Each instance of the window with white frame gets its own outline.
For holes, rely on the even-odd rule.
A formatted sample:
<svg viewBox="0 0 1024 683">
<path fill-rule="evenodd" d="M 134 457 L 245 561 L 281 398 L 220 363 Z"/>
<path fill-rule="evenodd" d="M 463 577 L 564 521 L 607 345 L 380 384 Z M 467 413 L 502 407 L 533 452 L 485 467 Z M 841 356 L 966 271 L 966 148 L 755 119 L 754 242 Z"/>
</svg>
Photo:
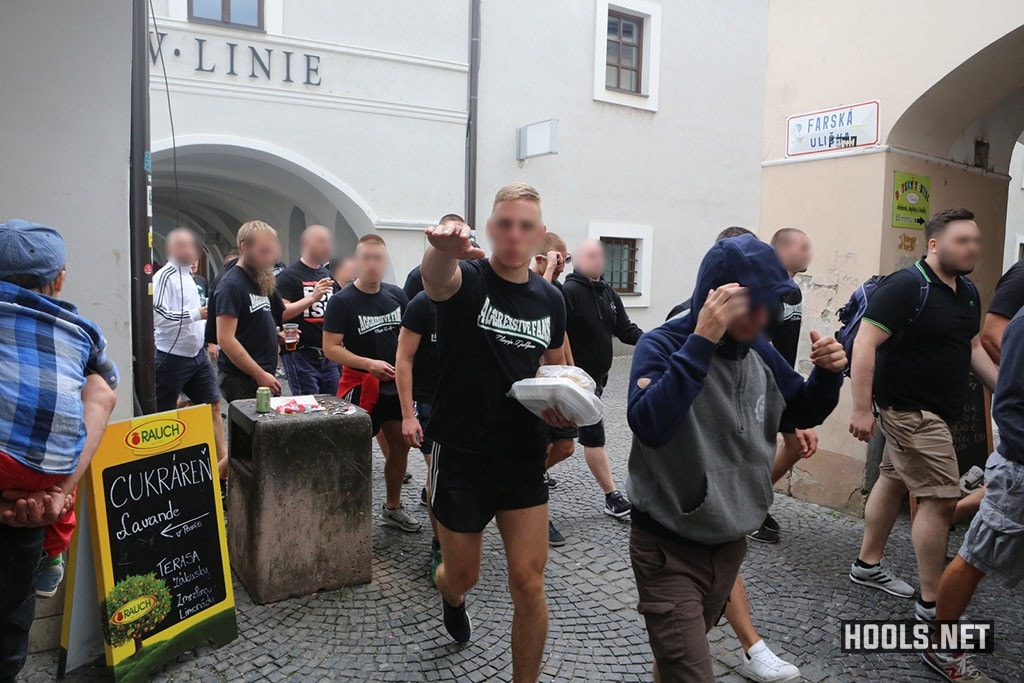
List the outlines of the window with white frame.
<svg viewBox="0 0 1024 683">
<path fill-rule="evenodd" d="M 647 0 L 595 0 L 596 6 L 594 73 L 594 100 L 657 112 L 660 72 L 661 22 L 661 4 Z"/>
<path fill-rule="evenodd" d="M 264 0 L 189 0 L 188 7 L 188 16 L 190 21 L 222 24 L 234 27 L 258 30 L 264 30 Z"/>
<path fill-rule="evenodd" d="M 621 295 L 624 305 L 628 308 L 650 307 L 653 257 L 653 226 L 598 222 L 591 222 L 588 227 L 588 236 L 600 241 L 604 247 L 605 255 L 605 267 L 604 278 L 614 290 Z"/>
<path fill-rule="evenodd" d="M 638 240 L 631 238 L 609 237 L 601 237 L 600 240 L 604 246 L 605 254 L 605 267 L 604 278 L 614 291 L 622 295 L 634 295 L 641 294 L 638 290 L 638 261 L 639 245 Z"/>
</svg>

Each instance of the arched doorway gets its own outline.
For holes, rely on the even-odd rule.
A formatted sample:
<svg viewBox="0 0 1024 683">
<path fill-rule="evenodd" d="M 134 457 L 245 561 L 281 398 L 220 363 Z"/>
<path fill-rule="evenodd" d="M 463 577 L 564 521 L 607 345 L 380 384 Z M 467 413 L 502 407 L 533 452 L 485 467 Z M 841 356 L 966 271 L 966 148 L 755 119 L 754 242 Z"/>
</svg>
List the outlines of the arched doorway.
<svg viewBox="0 0 1024 683">
<path fill-rule="evenodd" d="M 1016 66 L 1024 56 L 1024 8 L 1014 3 L 997 3 L 981 12 L 965 3 L 934 3 L 923 26 L 909 32 L 898 22 L 882 23 L 866 38 L 862 32 L 808 32 L 795 42 L 788 33 L 812 9 L 823 24 L 844 22 L 843 8 L 795 0 L 771 5 L 762 191 L 761 225 L 765 235 L 784 225 L 805 228 L 815 245 L 815 258 L 806 274 L 799 276 L 804 290 L 804 325 L 824 333 L 836 331 L 838 310 L 866 277 L 910 265 L 924 254 L 926 244 L 920 224 L 911 228 L 898 214 L 895 198 L 901 182 L 909 176 L 929 189 L 929 215 L 944 208 L 966 207 L 975 212 L 984 237 L 982 258 L 972 277 L 987 305 L 1003 268 L 1008 193 L 1021 193 L 1021 178 L 1010 184 L 1010 159 L 1024 126 L 1024 76 Z M 865 468 L 865 446 L 848 435 L 851 396 L 847 390 L 833 416 L 819 430 L 821 455 L 798 464 L 785 486 L 788 493 L 835 507 L 857 509 L 862 501 L 861 492 L 873 479 L 874 467 Z M 877 139 L 876 144 L 805 156 L 788 155 L 787 117 L 870 101 L 879 102 L 879 113 L 873 124 L 856 124 Z M 951 26 L 970 26 L 959 41 L 937 41 L 934 37 Z M 880 0 L 869 0 L 863 10 L 884 13 L 889 8 Z M 809 370 L 805 344 L 800 360 L 801 370 Z M 1013 234 L 1024 233 L 1024 215 Z M 889 55 L 893 58 L 868 58 L 864 55 Z"/>
<path fill-rule="evenodd" d="M 173 148 L 169 139 L 153 143 L 153 205 L 156 259 L 163 262 L 162 236 L 175 225 L 186 225 L 198 231 L 204 238 L 207 275 L 212 275 L 218 270 L 223 258 L 235 245 L 235 234 L 239 225 L 248 220 L 264 220 L 277 228 L 281 240 L 284 261 L 290 263 L 298 257 L 298 238 L 305 225 L 319 223 L 335 229 L 336 254 L 351 253 L 359 236 L 374 232 L 377 217 L 367 204 L 347 185 L 310 161 L 279 147 L 262 141 L 224 136 L 190 136 L 178 139 Z"/>
</svg>

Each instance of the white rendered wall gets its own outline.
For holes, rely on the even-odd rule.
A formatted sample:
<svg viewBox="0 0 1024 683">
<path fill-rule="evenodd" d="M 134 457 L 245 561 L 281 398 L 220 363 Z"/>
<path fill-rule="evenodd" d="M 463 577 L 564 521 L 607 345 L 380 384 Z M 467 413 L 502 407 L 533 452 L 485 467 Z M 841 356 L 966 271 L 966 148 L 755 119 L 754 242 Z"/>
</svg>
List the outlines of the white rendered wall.
<svg viewBox="0 0 1024 683">
<path fill-rule="evenodd" d="M 281 32 L 272 32 L 272 0 L 268 0 L 268 31 L 264 33 L 183 21 L 181 0 L 166 0 L 155 4 L 158 31 L 167 34 L 161 45 L 178 143 L 199 139 L 261 149 L 280 148 L 292 159 L 302 159 L 319 177 L 336 179 L 361 208 L 362 215 L 343 216 L 358 234 L 365 229 L 381 233 L 391 248 L 397 280 L 422 257 L 422 229 L 447 212 L 463 210 L 469 4 L 452 0 L 430 4 L 404 0 L 368 4 L 351 1 L 286 3 L 281 10 Z M 171 138 L 162 67 L 158 61 L 151 70 L 152 136 L 156 149 L 166 149 Z M 271 77 L 253 67 L 250 46 L 263 56 L 269 48 Z M 235 74 L 229 74 L 229 43 L 235 43 Z M 307 74 L 306 54 L 315 56 L 316 74 Z M 204 41 L 203 71 L 198 71 L 198 40 Z M 284 52 L 291 52 L 291 71 L 286 71 Z"/>
<path fill-rule="evenodd" d="M 0 219 L 22 218 L 50 225 L 62 231 L 68 247 L 68 278 L 63 297 L 77 304 L 82 314 L 99 324 L 108 339 L 110 354 L 122 373 L 115 419 L 132 416 L 132 387 L 129 272 L 129 165 L 132 4 L 121 0 L 97 0 L 87 3 L 70 0 L 51 0 L 47 2 L 5 2 L 0 13 L 0 64 L 9 65 L 0 72 L 0 92 L 5 104 L 0 109 Z"/>
<path fill-rule="evenodd" d="M 650 291 L 635 299 L 625 299 L 630 315 L 645 329 L 658 324 L 673 305 L 689 297 L 699 261 L 720 230 L 732 224 L 757 229 L 759 197 L 767 2 L 760 0 L 646 2 L 643 6 L 660 5 L 661 36 L 657 112 L 594 100 L 595 18 L 598 8 L 593 0 L 564 3 L 530 0 L 513 3 L 483 0 L 482 15 L 478 220 L 482 229 L 495 189 L 512 179 L 530 182 L 542 193 L 546 224 L 572 245 L 592 232 L 591 225 L 614 224 L 651 231 Z M 559 119 L 558 154 L 516 162 L 515 128 L 551 118 Z"/>
</svg>

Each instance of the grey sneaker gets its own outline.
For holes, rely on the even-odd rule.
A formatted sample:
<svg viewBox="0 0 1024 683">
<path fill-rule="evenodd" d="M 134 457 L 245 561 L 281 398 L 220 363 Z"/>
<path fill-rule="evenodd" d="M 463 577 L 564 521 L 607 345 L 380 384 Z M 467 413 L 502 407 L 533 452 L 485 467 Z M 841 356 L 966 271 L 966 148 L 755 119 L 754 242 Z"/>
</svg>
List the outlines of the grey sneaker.
<svg viewBox="0 0 1024 683">
<path fill-rule="evenodd" d="M 915 591 L 911 585 L 895 576 L 888 568 L 881 564 L 871 568 L 865 568 L 858 566 L 855 561 L 851 566 L 849 577 L 852 582 L 881 590 L 898 597 L 907 598 L 913 598 Z"/>
<path fill-rule="evenodd" d="M 408 532 L 418 532 L 421 528 L 421 523 L 406 511 L 402 505 L 395 509 L 388 509 L 385 503 L 382 507 L 382 519 L 384 524 L 390 526 L 395 527 Z"/>
<path fill-rule="evenodd" d="M 963 653 L 958 656 L 933 652 L 921 652 L 923 662 L 949 681 L 956 683 L 994 683 L 994 679 L 992 679 L 975 667 L 968 654 Z"/>
</svg>

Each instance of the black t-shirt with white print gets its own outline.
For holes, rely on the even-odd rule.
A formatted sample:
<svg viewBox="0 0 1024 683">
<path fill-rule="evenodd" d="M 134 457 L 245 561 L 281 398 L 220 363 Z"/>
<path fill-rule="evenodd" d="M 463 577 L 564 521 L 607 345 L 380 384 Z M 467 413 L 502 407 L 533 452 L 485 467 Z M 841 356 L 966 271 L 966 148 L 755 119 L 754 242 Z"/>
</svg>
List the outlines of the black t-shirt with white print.
<svg viewBox="0 0 1024 683">
<path fill-rule="evenodd" d="M 402 326 L 422 336 L 413 361 L 413 397 L 415 401 L 432 404 L 434 392 L 439 378 L 439 363 L 435 322 L 435 305 L 427 296 L 422 290 L 410 300 L 403 317 Z"/>
<path fill-rule="evenodd" d="M 237 318 L 236 338 L 257 364 L 267 372 L 273 373 L 277 369 L 279 344 L 277 333 L 277 315 L 275 311 L 281 308 L 280 298 L 275 291 L 269 297 L 260 293 L 256 285 L 243 268 L 231 267 L 218 282 L 214 291 L 213 300 L 216 315 L 230 315 Z M 224 352 L 218 356 L 218 367 L 221 371 L 236 375 L 245 374 L 235 366 Z"/>
<path fill-rule="evenodd" d="M 282 299 L 293 302 L 301 300 L 312 293 L 316 285 L 322 279 L 331 277 L 329 271 L 325 267 L 311 268 L 300 260 L 277 274 L 277 290 Z M 324 294 L 320 301 L 315 302 L 299 316 L 287 322 L 297 323 L 301 332 L 298 348 L 321 348 L 323 323 L 327 304 L 335 289 L 329 293 Z"/>
<path fill-rule="evenodd" d="M 393 365 L 396 357 L 399 330 L 408 301 L 402 289 L 392 284 L 382 283 L 378 292 L 372 294 L 363 292 L 355 284 L 346 287 L 332 296 L 327 305 L 323 327 L 324 332 L 343 334 L 343 345 L 353 353 L 361 357 L 385 361 Z M 397 390 L 393 382 L 382 382 L 380 388 L 381 394 L 396 395 Z"/>
<path fill-rule="evenodd" d="M 796 362 L 802 323 L 803 303 L 802 293 L 800 289 L 795 289 L 782 298 L 778 319 L 769 325 L 768 336 L 776 349 L 787 361 L 791 366 L 796 367 Z"/>
<path fill-rule="evenodd" d="M 512 283 L 497 275 L 486 259 L 459 262 L 463 280 L 460 289 L 450 300 L 435 303 L 440 372 L 428 429 L 430 437 L 444 445 L 468 451 L 515 453 L 520 451 L 543 450 L 545 443 L 540 420 L 507 395 L 514 381 L 535 376 L 546 350 L 560 348 L 564 340 L 566 315 L 563 297 L 540 276 L 531 272 L 527 283 Z"/>
</svg>

